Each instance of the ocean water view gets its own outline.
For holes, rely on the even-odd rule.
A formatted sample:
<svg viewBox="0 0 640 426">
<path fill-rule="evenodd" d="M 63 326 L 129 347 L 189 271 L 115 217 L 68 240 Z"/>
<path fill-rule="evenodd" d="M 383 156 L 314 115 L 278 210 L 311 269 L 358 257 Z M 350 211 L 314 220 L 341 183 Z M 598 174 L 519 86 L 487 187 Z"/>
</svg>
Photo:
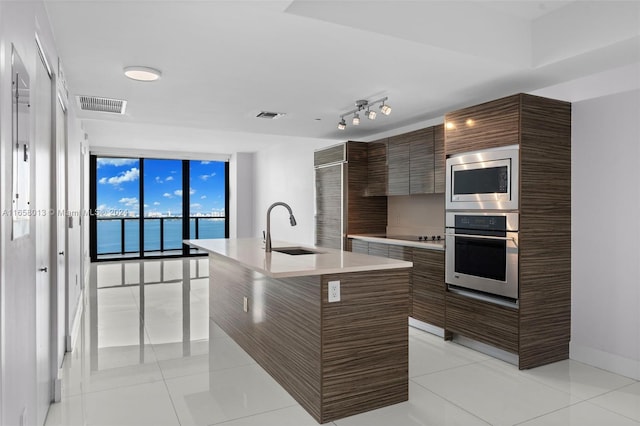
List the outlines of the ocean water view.
<svg viewBox="0 0 640 426">
<path fill-rule="evenodd" d="M 139 252 L 139 230 L 140 222 L 139 218 L 113 219 L 97 218 L 97 254 L 110 254 L 122 252 L 121 232 L 123 223 L 125 227 L 124 253 Z M 144 251 L 176 250 L 182 248 L 182 217 L 166 217 L 162 218 L 144 218 Z M 198 238 L 225 238 L 225 218 L 190 218 L 190 238 L 196 238 L 196 219 L 198 222 Z M 161 248 L 161 220 L 163 224 L 164 244 Z"/>
</svg>

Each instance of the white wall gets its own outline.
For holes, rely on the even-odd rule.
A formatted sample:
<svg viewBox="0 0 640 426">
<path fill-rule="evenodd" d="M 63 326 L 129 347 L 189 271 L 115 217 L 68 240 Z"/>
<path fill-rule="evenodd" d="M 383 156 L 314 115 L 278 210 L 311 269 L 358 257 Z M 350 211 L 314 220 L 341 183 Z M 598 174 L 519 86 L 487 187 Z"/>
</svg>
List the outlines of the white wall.
<svg viewBox="0 0 640 426">
<path fill-rule="evenodd" d="M 572 115 L 572 304 L 572 325 L 571 358 L 640 380 L 640 132 L 640 90 L 626 92 L 574 103 Z"/>
<path fill-rule="evenodd" d="M 232 155 L 229 161 L 229 207 L 231 215 L 229 217 L 229 233 L 230 238 L 240 238 L 253 237 L 256 233 L 254 229 L 255 220 L 254 197 L 254 189 L 255 177 L 254 172 L 255 166 L 254 157 L 254 153 L 237 153 Z"/>
<path fill-rule="evenodd" d="M 317 149 L 331 145 L 335 145 L 335 141 L 311 139 L 301 139 L 301 141 L 284 143 L 266 148 L 256 153 L 255 162 L 255 199 L 254 206 L 255 216 L 254 237 L 262 237 L 262 230 L 266 230 L 266 211 L 273 202 L 281 201 L 290 205 L 297 220 L 297 226 L 291 228 L 288 218 L 288 212 L 282 207 L 277 207 L 272 211 L 271 226 L 271 235 L 274 242 L 279 240 L 294 243 L 310 245 L 315 244 L 315 221 L 314 217 L 315 199 L 313 153 Z"/>
</svg>

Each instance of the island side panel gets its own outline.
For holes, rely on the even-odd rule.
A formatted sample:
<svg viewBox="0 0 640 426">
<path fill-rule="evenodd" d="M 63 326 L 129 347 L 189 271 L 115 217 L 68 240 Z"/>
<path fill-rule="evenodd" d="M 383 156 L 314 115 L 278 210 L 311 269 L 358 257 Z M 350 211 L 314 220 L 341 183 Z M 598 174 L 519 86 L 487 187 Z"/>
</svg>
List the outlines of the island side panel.
<svg viewBox="0 0 640 426">
<path fill-rule="evenodd" d="M 329 275 L 322 276 L 322 351 L 323 379 L 322 390 L 323 400 L 322 423 L 408 400 L 408 323 L 409 301 L 409 269 L 387 270 Z M 328 281 L 340 280 L 341 301 L 328 303 Z"/>
<path fill-rule="evenodd" d="M 320 420 L 321 405 L 320 324 L 320 276 L 273 279 L 244 267 L 222 256 L 210 254 L 210 318 L 217 324 L 302 405 L 316 420 Z M 243 310 L 243 297 L 248 297 L 248 313 Z"/>
</svg>

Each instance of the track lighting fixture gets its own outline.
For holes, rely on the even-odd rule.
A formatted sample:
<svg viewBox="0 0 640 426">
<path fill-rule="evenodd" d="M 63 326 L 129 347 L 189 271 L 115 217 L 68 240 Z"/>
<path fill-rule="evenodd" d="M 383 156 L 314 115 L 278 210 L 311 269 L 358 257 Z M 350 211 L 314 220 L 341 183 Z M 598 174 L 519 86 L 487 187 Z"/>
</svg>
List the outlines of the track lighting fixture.
<svg viewBox="0 0 640 426">
<path fill-rule="evenodd" d="M 356 108 L 341 115 L 340 116 L 340 121 L 337 127 L 340 130 L 346 130 L 346 122 L 344 117 L 353 114 L 352 125 L 360 125 L 360 117 L 358 113 L 365 110 L 365 116 L 370 120 L 375 120 L 377 115 L 376 111 L 370 109 L 374 105 L 380 103 L 380 108 L 381 113 L 388 116 L 391 112 L 391 107 L 385 103 L 389 97 L 386 97 L 370 102 L 366 100 L 357 100 L 355 103 Z"/>
</svg>

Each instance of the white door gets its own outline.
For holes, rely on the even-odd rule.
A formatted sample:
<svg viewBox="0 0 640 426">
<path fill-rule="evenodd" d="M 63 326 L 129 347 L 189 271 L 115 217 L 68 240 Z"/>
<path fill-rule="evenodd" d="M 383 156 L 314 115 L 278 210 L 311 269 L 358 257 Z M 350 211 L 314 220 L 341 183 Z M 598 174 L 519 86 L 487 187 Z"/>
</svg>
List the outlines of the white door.
<svg viewBox="0 0 640 426">
<path fill-rule="evenodd" d="M 52 399 L 53 387 L 51 372 L 51 285 L 52 280 L 51 269 L 51 224 L 53 220 L 51 209 L 51 190 L 52 126 L 51 78 L 43 62 L 38 60 L 36 73 L 33 102 L 33 110 L 35 117 L 35 138 L 34 143 L 35 149 L 33 154 L 35 169 L 35 232 L 36 266 L 38 270 L 36 276 L 36 358 L 37 396 L 36 415 L 37 425 L 43 425 Z"/>
</svg>

